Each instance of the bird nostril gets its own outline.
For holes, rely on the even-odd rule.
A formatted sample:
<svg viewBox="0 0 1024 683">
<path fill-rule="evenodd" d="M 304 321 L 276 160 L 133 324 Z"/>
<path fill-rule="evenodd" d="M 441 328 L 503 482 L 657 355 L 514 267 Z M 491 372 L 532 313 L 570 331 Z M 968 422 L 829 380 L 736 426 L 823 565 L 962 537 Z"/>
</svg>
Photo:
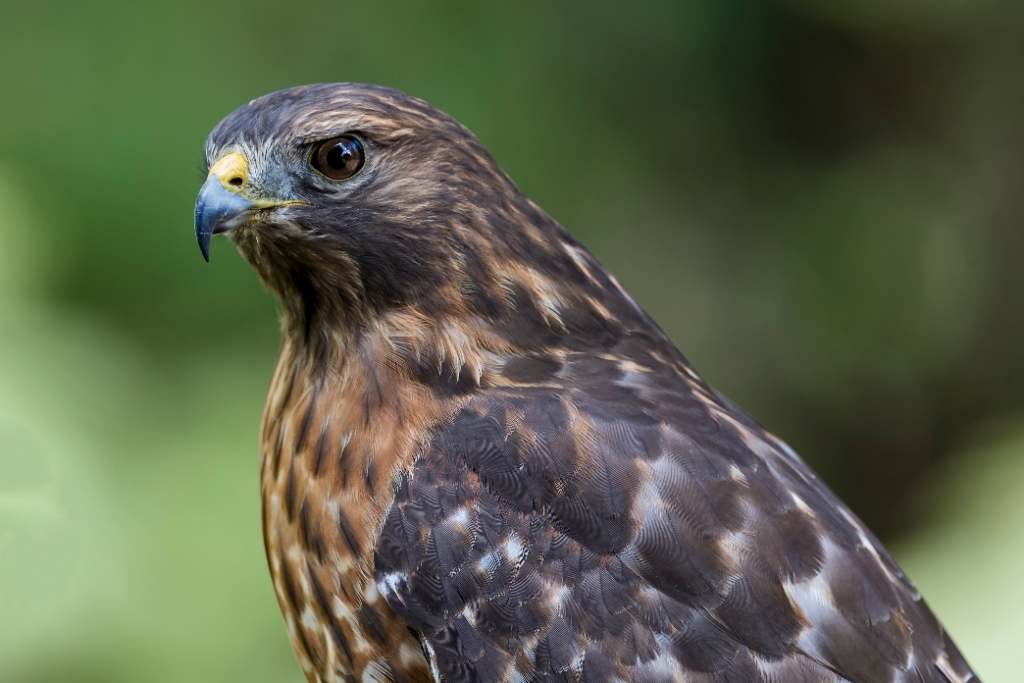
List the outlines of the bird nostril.
<svg viewBox="0 0 1024 683">
<path fill-rule="evenodd" d="M 244 184 L 244 179 L 240 176 L 236 176 L 231 178 L 228 182 L 231 186 L 240 187 Z"/>
</svg>

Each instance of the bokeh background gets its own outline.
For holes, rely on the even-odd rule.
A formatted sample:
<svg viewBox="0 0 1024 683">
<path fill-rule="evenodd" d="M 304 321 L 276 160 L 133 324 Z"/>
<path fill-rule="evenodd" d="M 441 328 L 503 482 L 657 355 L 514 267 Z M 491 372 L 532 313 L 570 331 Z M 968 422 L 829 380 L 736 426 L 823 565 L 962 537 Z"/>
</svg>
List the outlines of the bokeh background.
<svg viewBox="0 0 1024 683">
<path fill-rule="evenodd" d="M 207 266 L 191 232 L 201 148 L 207 132 L 233 108 L 269 91 L 303 83 L 348 80 L 384 83 L 424 97 L 471 127 L 523 189 L 590 247 L 659 321 L 707 379 L 791 443 L 884 539 L 987 681 L 1014 681 L 1024 622 L 1024 5 L 1017 0 L 691 0 L 481 3 L 465 2 L 4 2 L 0 27 L 0 680 L 15 682 L 300 682 L 265 569 L 258 524 L 257 426 L 277 344 L 276 305 L 227 242 L 218 238 Z"/>
</svg>

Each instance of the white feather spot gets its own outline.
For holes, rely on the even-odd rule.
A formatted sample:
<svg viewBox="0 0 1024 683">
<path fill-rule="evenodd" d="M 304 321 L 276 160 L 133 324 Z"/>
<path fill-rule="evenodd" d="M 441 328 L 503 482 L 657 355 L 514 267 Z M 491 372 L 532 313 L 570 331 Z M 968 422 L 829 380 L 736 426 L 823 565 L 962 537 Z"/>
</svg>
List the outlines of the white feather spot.
<svg viewBox="0 0 1024 683">
<path fill-rule="evenodd" d="M 750 536 L 746 533 L 741 531 L 739 532 L 730 532 L 723 536 L 719 541 L 720 548 L 730 556 L 734 558 L 741 558 L 745 556 L 748 545 L 750 541 Z"/>
<path fill-rule="evenodd" d="M 376 583 L 368 582 L 364 590 L 364 601 L 368 603 L 374 603 L 380 598 Z"/>
<path fill-rule="evenodd" d="M 794 492 L 791 492 L 791 496 L 794 503 L 799 510 L 810 517 L 815 517 L 814 512 L 800 496 Z"/>
<path fill-rule="evenodd" d="M 526 553 L 526 547 L 522 539 L 516 533 L 511 533 L 503 545 L 505 554 L 514 565 L 520 564 L 525 557 Z"/>
<path fill-rule="evenodd" d="M 422 661 L 423 655 L 423 651 L 407 642 L 401 645 L 398 655 L 399 660 L 403 666 L 407 667 L 411 664 L 418 661 Z"/>
<path fill-rule="evenodd" d="M 404 579 L 404 574 L 398 572 L 394 572 L 384 576 L 381 580 L 377 582 L 377 586 L 380 593 L 387 594 L 396 594 L 398 591 L 398 587 Z"/>
<path fill-rule="evenodd" d="M 438 667 L 436 663 L 436 656 L 432 646 L 428 640 L 424 638 L 421 642 L 425 650 L 426 650 L 428 662 L 430 666 L 432 676 L 435 682 L 436 683 L 442 683 Z"/>
<path fill-rule="evenodd" d="M 349 606 L 345 603 L 341 601 L 338 597 L 334 597 L 332 606 L 335 616 L 340 619 L 344 619 L 351 622 L 354 621 L 354 615 Z"/>
<path fill-rule="evenodd" d="M 500 563 L 496 553 L 491 552 L 479 559 L 476 564 L 477 571 L 483 574 L 490 576 Z"/>
<path fill-rule="evenodd" d="M 586 258 L 583 251 L 573 245 L 562 243 L 563 248 L 570 257 L 589 280 L 595 284 L 599 284 L 586 261 Z"/>
<path fill-rule="evenodd" d="M 456 528 L 465 529 L 469 528 L 471 520 L 469 512 L 465 507 L 461 507 L 449 517 L 449 523 Z"/>
<path fill-rule="evenodd" d="M 643 679 L 685 681 L 687 678 L 677 660 L 664 652 L 672 649 L 671 641 L 662 636 L 657 639 L 663 652 L 653 659 L 643 663 L 637 661 L 636 669 L 633 673 L 634 679 Z"/>
<path fill-rule="evenodd" d="M 361 678 L 361 683 L 388 683 L 392 678 L 390 668 L 385 661 L 376 660 L 370 662 L 364 669 Z"/>
<path fill-rule="evenodd" d="M 301 617 L 301 623 L 308 630 L 314 631 L 320 629 L 321 624 L 312 610 L 308 607 L 303 610 Z"/>
<path fill-rule="evenodd" d="M 553 589 L 548 592 L 547 601 L 549 607 L 552 613 L 558 614 L 562 612 L 566 600 L 570 595 L 571 591 L 569 586 L 562 584 L 557 584 Z"/>
</svg>

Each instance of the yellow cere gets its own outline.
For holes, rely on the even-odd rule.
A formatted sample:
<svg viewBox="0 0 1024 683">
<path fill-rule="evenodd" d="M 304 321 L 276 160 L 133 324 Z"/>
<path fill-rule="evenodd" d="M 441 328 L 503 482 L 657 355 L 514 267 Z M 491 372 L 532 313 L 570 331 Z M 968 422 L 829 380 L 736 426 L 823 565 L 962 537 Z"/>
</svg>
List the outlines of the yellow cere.
<svg viewBox="0 0 1024 683">
<path fill-rule="evenodd" d="M 234 192 L 241 193 L 247 185 L 247 161 L 242 154 L 235 152 L 222 157 L 211 167 L 209 175 L 217 176 L 225 188 Z"/>
</svg>

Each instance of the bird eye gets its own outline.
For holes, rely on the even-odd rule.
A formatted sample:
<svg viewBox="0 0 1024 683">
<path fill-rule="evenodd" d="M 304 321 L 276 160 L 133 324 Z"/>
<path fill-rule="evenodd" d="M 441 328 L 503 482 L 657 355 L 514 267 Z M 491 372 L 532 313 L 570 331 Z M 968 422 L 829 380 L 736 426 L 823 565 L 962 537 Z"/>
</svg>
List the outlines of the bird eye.
<svg viewBox="0 0 1024 683">
<path fill-rule="evenodd" d="M 363 145 L 359 139 L 351 135 L 345 135 L 320 143 L 313 151 L 310 158 L 310 163 L 315 170 L 332 180 L 344 180 L 352 177 L 360 171 L 365 161 L 365 153 Z"/>
</svg>

